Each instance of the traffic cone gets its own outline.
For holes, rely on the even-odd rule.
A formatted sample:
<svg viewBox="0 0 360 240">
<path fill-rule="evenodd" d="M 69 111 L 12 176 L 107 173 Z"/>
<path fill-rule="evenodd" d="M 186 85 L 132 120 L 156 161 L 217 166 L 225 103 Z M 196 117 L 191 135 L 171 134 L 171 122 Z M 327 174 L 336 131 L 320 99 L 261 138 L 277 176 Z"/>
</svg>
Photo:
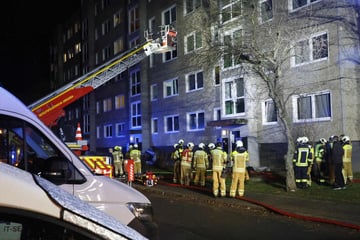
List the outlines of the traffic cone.
<svg viewBox="0 0 360 240">
<path fill-rule="evenodd" d="M 82 140 L 82 135 L 81 130 L 80 123 L 78 123 L 77 126 L 75 139 L 78 140 Z"/>
</svg>

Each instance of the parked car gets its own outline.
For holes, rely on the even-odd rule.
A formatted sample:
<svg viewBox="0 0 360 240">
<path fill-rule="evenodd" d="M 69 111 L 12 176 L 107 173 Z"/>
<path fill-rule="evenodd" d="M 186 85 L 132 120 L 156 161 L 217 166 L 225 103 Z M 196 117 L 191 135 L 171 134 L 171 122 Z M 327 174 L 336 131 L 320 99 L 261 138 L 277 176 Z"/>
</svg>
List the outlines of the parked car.
<svg viewBox="0 0 360 240">
<path fill-rule="evenodd" d="M 122 224 L 117 220 L 55 185 L 45 179 L 4 163 L 0 163 L 0 189 L 1 193 L 0 202 L 0 239 L 9 240 L 19 240 L 23 239 L 32 240 L 74 240 L 97 239 L 147 239 L 133 229 Z"/>
<path fill-rule="evenodd" d="M 157 226 L 153 219 L 153 211 L 151 202 L 147 197 L 135 189 L 121 182 L 99 174 L 93 171 L 70 150 L 40 119 L 17 98 L 5 89 L 0 86 L 0 161 L 15 166 L 46 179 L 57 185 L 63 189 L 84 201 L 114 217 L 122 223 L 133 228 L 146 237 L 155 239 L 157 235 Z"/>
</svg>

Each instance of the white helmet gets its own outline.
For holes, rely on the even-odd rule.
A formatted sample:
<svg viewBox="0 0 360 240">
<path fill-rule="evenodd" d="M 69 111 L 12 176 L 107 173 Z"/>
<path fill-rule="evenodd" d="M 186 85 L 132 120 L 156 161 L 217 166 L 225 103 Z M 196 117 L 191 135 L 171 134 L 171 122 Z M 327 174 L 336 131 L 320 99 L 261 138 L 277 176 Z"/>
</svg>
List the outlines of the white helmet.
<svg viewBox="0 0 360 240">
<path fill-rule="evenodd" d="M 194 143 L 190 142 L 187 144 L 188 149 L 189 148 L 193 148 L 194 147 Z"/>
<path fill-rule="evenodd" d="M 197 146 L 201 149 L 204 149 L 205 145 L 204 143 L 201 143 Z"/>
<path fill-rule="evenodd" d="M 209 143 L 208 145 L 209 149 L 214 149 L 215 148 L 215 144 L 213 143 Z"/>
<path fill-rule="evenodd" d="M 327 143 L 327 140 L 324 138 L 320 138 L 320 142 L 323 144 Z"/>
<path fill-rule="evenodd" d="M 181 138 L 178 142 L 178 144 L 183 145 L 184 144 L 184 140 L 182 139 Z"/>
<path fill-rule="evenodd" d="M 243 147 L 243 142 L 241 140 L 237 140 L 239 141 L 236 141 L 236 147 Z"/>
<path fill-rule="evenodd" d="M 303 138 L 302 136 L 302 143 L 304 143 L 304 144 L 309 142 L 309 139 L 308 138 L 304 136 Z"/>
<path fill-rule="evenodd" d="M 138 148 L 138 144 L 134 144 L 134 148 Z"/>
<path fill-rule="evenodd" d="M 176 149 L 178 145 L 179 144 L 175 144 L 172 146 Z"/>
<path fill-rule="evenodd" d="M 350 142 L 350 137 L 349 136 L 344 136 L 341 140 L 343 141 L 341 142 L 347 143 L 345 142 Z"/>
</svg>

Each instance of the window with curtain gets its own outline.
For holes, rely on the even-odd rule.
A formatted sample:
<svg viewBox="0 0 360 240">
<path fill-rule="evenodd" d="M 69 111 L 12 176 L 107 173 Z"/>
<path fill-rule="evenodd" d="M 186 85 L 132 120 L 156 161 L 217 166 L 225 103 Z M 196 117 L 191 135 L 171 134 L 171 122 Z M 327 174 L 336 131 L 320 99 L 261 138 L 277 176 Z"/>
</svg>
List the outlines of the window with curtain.
<svg viewBox="0 0 360 240">
<path fill-rule="evenodd" d="M 331 103 L 331 96 L 330 92 L 319 92 L 321 93 L 307 94 L 303 96 L 295 96 L 293 101 L 294 107 L 294 121 L 296 122 L 307 121 L 311 121 L 330 120 L 332 116 Z"/>
</svg>

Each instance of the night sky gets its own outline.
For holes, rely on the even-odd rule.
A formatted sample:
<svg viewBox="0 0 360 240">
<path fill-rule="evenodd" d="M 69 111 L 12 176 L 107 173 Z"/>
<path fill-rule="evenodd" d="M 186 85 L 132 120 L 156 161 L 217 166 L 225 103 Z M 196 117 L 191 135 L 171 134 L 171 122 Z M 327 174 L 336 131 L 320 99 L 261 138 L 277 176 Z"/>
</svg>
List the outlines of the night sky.
<svg viewBox="0 0 360 240">
<path fill-rule="evenodd" d="M 49 49 L 49 39 L 53 27 L 57 24 L 64 22 L 67 17 L 71 15 L 73 9 L 79 6 L 80 0 L 60 0 L 42 1 L 15 0 L 11 1 L 6 1 L 2 3 L 2 13 L 0 17 L 0 37 L 0 68 L 1 72 L 0 83 L 7 89 L 23 101 L 27 105 L 39 99 L 49 93 L 49 59 L 48 55 Z"/>
</svg>

